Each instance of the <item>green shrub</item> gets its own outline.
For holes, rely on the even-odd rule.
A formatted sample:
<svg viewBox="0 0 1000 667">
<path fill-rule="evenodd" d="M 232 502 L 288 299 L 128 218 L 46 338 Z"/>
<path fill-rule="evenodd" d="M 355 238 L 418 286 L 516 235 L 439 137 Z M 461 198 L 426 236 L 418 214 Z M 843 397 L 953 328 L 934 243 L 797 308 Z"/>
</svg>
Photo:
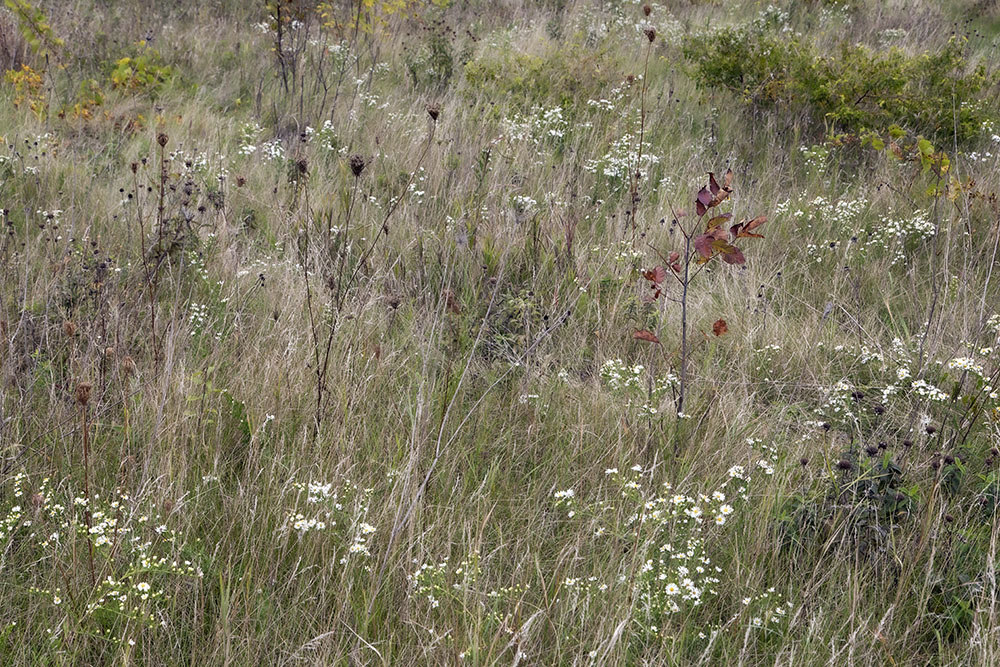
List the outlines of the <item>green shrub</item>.
<svg viewBox="0 0 1000 667">
<path fill-rule="evenodd" d="M 703 90 L 727 89 L 740 96 L 745 104 L 759 108 L 785 107 L 794 112 L 803 112 L 829 132 L 884 132 L 893 124 L 944 143 L 976 139 L 990 114 L 979 100 L 994 81 L 982 65 L 971 69 L 964 54 L 965 40 L 953 37 L 941 51 L 909 56 L 896 48 L 878 52 L 862 45 L 844 45 L 837 54 L 819 55 L 811 43 L 776 34 L 758 22 L 747 26 L 721 28 L 688 37 L 682 46 L 685 59 L 690 63 L 696 84 Z"/>
</svg>

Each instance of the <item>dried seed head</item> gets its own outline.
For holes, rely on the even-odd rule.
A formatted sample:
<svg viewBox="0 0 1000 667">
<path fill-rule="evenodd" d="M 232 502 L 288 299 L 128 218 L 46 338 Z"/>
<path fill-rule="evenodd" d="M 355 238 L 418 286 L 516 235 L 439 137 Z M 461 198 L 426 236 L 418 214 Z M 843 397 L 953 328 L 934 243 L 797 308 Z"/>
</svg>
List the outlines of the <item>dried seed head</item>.
<svg viewBox="0 0 1000 667">
<path fill-rule="evenodd" d="M 77 328 L 74 322 L 70 320 L 66 320 L 63 324 L 63 329 L 64 333 L 67 337 L 71 337 L 75 335 Z"/>
<path fill-rule="evenodd" d="M 930 435 L 932 435 L 937 432 L 937 428 L 935 426 L 931 425 L 927 425 L 925 428 L 926 433 Z"/>
<path fill-rule="evenodd" d="M 842 459 L 838 461 L 837 466 L 840 470 L 847 471 L 852 470 L 854 466 L 852 462 L 846 459 Z"/>
<path fill-rule="evenodd" d="M 83 382 L 79 384 L 78 383 L 75 394 L 76 402 L 82 406 L 86 406 L 90 399 L 92 387 L 92 384 L 88 382 Z"/>
<path fill-rule="evenodd" d="M 809 464 L 809 459 L 806 457 L 801 457 L 799 461 L 801 466 L 805 467 Z"/>
<path fill-rule="evenodd" d="M 945 522 L 948 523 L 952 523 L 954 520 L 954 516 L 950 514 L 946 514 L 944 517 Z"/>
<path fill-rule="evenodd" d="M 650 43 L 654 41 L 656 37 L 656 33 L 655 29 L 651 27 L 648 27 L 643 31 L 647 38 Z"/>
<path fill-rule="evenodd" d="M 944 456 L 944 460 L 945 464 L 950 465 L 954 463 L 955 461 L 955 457 L 951 454 L 947 454 Z"/>
<path fill-rule="evenodd" d="M 165 146 L 168 142 L 169 138 L 167 134 L 161 132 L 157 136 L 157 142 L 161 148 Z"/>
<path fill-rule="evenodd" d="M 295 167 L 299 174 L 306 175 L 308 172 L 308 162 L 306 158 L 301 158 L 295 162 Z"/>
<path fill-rule="evenodd" d="M 134 175 L 137 171 L 138 167 L 138 163 L 133 161 L 130 165 L 131 170 Z"/>
<path fill-rule="evenodd" d="M 115 355 L 115 348 L 110 346 L 105 348 L 104 353 L 105 357 L 109 358 L 113 358 Z"/>
<path fill-rule="evenodd" d="M 913 441 L 909 439 L 904 439 L 902 443 L 905 448 L 909 448 L 913 446 Z"/>
<path fill-rule="evenodd" d="M 133 376 L 136 372 L 136 365 L 133 359 L 130 355 L 126 355 L 122 361 L 121 368 L 122 373 L 127 376 Z"/>
<path fill-rule="evenodd" d="M 642 10 L 643 8 L 643 14 L 648 17 L 651 13 L 652 9 L 650 5 L 648 4 L 644 4 Z"/>
<path fill-rule="evenodd" d="M 427 105 L 426 110 L 428 114 L 433 121 L 437 121 L 441 112 L 441 107 L 439 103 L 432 103 Z"/>
<path fill-rule="evenodd" d="M 364 170 L 367 164 L 363 156 L 359 154 L 354 154 L 349 157 L 348 164 L 353 174 L 356 178 L 359 177 Z"/>
<path fill-rule="evenodd" d="M 878 452 L 878 448 L 874 445 L 870 445 L 865 448 L 865 452 L 870 456 L 874 457 Z"/>
</svg>

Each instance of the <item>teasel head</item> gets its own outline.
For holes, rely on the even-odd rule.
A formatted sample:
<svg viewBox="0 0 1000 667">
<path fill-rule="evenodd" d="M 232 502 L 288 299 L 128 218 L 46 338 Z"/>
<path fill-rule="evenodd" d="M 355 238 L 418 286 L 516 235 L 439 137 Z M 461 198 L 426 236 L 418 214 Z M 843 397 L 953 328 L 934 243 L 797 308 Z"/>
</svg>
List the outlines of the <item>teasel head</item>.
<svg viewBox="0 0 1000 667">
<path fill-rule="evenodd" d="M 92 390 L 92 384 L 88 382 L 82 382 L 77 385 L 75 395 L 76 402 L 80 405 L 85 407 L 88 403 L 90 399 Z"/>
</svg>

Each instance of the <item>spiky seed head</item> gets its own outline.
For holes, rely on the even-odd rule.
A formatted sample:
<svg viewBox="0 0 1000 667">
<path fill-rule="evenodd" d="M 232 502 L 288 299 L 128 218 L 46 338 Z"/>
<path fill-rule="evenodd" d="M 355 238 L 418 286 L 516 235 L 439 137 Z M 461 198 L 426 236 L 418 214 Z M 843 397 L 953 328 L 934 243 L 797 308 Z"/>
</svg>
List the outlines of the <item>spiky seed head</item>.
<svg viewBox="0 0 1000 667">
<path fill-rule="evenodd" d="M 92 388 L 92 384 L 88 382 L 82 382 L 77 385 L 75 394 L 76 402 L 82 406 L 86 406 L 90 400 Z"/>
<path fill-rule="evenodd" d="M 353 174 L 356 178 L 360 176 L 364 170 L 367 164 L 365 158 L 359 154 L 353 154 L 349 157 L 348 164 Z"/>
</svg>

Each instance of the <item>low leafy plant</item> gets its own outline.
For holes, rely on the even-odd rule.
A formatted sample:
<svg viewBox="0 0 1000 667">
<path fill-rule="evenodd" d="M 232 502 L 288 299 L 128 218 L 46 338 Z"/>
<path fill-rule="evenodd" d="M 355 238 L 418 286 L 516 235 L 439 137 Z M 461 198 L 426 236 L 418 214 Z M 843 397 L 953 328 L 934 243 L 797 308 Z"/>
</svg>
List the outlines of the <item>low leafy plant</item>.
<svg viewBox="0 0 1000 667">
<path fill-rule="evenodd" d="M 980 136 L 990 113 L 981 101 L 997 80 L 981 64 L 971 68 L 965 53 L 966 38 L 952 37 L 944 48 L 911 56 L 894 47 L 880 52 L 860 44 L 844 44 L 836 54 L 821 54 L 811 43 L 777 33 L 757 23 L 711 30 L 688 36 L 682 49 L 699 89 L 710 91 L 724 88 L 738 95 L 747 105 L 759 108 L 779 108 L 804 113 L 828 132 L 863 134 L 868 131 L 884 132 L 894 123 L 940 142 L 967 142 Z"/>
</svg>

